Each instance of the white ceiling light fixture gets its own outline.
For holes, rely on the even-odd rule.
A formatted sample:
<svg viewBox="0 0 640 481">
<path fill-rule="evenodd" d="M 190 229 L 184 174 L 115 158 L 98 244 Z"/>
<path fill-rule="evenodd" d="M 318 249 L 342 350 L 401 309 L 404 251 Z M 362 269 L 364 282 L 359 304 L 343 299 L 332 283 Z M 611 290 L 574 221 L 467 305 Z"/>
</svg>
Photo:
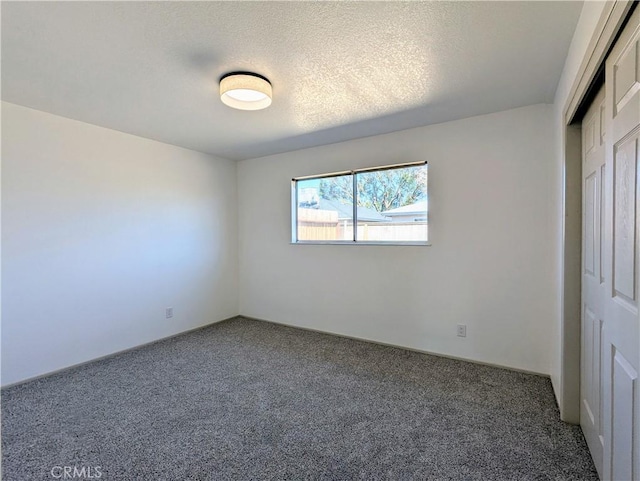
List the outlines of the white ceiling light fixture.
<svg viewBox="0 0 640 481">
<path fill-rule="evenodd" d="M 221 77 L 220 82 L 220 94 L 222 102 L 226 105 L 233 108 L 243 110 L 260 110 L 266 108 L 272 104 L 272 86 L 268 79 L 258 74 L 247 72 L 232 72 Z"/>
</svg>

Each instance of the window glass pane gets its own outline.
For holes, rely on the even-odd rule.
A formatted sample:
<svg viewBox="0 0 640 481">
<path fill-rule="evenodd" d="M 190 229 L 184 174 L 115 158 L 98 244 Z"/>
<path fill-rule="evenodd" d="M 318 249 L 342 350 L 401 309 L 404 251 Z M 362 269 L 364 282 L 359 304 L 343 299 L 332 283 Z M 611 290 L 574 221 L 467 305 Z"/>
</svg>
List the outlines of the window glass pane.
<svg viewBox="0 0 640 481">
<path fill-rule="evenodd" d="M 357 173 L 357 242 L 424 242 L 428 240 L 428 224 L 427 165 L 421 165 L 385 170 Z"/>
<path fill-rule="evenodd" d="M 297 241 L 353 241 L 353 175 L 341 175 L 340 176 L 301 180 L 296 182 L 297 194 Z"/>
</svg>

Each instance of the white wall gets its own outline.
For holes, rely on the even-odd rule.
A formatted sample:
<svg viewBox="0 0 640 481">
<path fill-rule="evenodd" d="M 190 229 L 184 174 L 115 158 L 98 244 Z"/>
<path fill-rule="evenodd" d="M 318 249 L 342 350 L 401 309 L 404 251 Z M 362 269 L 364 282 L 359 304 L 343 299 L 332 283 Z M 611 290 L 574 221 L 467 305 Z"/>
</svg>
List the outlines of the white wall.
<svg viewBox="0 0 640 481">
<path fill-rule="evenodd" d="M 550 105 L 537 105 L 468 119 L 240 162 L 238 168 L 240 262 L 240 313 L 248 316 L 548 374 L 552 349 L 550 344 L 556 307 L 553 208 L 548 199 L 553 192 L 553 112 Z M 429 160 L 431 246 L 384 246 L 290 245 L 290 185 L 291 177 L 418 160 Z M 455 337 L 458 323 L 467 324 L 467 338 Z"/>
<path fill-rule="evenodd" d="M 240 229 L 240 313 L 251 316 L 550 374 L 558 398 L 561 393 L 560 365 L 562 233 L 562 117 L 568 94 L 605 2 L 585 2 L 552 106 L 537 106 L 242 162 L 238 166 Z M 229 161 L 2 102 L 2 277 L 2 385 L 9 384 L 237 314 L 235 165 Z M 292 176 L 421 159 L 430 160 L 432 247 L 289 246 L 289 182 Z M 467 339 L 454 337 L 457 322 L 469 325 Z M 164 320 L 164 307 L 171 305 L 176 310 L 174 320 Z"/>
<path fill-rule="evenodd" d="M 553 190 L 550 197 L 554 214 L 554 263 L 555 267 L 554 286 L 555 299 L 554 304 L 553 329 L 551 338 L 552 354 L 551 380 L 559 403 L 562 407 L 561 345 L 563 312 L 561 304 L 562 286 L 561 282 L 563 262 L 563 203 L 564 147 L 562 141 L 564 130 L 564 113 L 571 88 L 578 73 L 579 68 L 606 2 L 590 1 L 584 3 L 580 18 L 576 27 L 556 93 L 553 106 L 553 117 L 555 138 L 554 165 L 552 181 Z M 579 380 L 579 371 L 572 374 Z"/>
<path fill-rule="evenodd" d="M 3 102 L 2 115 L 2 381 L 5 385 L 237 315 L 237 258 L 236 163 L 199 153 Z M 174 319 L 164 319 L 167 306 L 174 306 Z"/>
</svg>

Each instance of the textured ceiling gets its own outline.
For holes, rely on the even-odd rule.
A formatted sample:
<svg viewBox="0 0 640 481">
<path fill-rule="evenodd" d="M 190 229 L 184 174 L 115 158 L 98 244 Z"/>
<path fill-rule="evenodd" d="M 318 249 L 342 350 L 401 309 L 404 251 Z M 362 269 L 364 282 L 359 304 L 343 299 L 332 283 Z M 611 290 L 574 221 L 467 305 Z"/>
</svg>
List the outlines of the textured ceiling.
<svg viewBox="0 0 640 481">
<path fill-rule="evenodd" d="M 2 100 L 231 159 L 248 158 L 403 129 L 543 102 L 551 103 L 582 4 L 577 2 L 257 2 L 2 2 Z M 254 71 L 271 79 L 275 99 L 269 109 L 253 112 L 235 111 L 219 102 L 218 79 L 224 73 L 238 70 Z"/>
</svg>

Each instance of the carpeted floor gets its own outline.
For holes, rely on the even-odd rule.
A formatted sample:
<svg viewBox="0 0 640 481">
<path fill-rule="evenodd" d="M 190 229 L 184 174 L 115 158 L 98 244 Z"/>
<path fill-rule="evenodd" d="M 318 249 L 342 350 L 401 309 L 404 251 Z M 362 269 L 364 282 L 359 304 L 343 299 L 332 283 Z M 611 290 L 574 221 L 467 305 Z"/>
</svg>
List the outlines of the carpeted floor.
<svg viewBox="0 0 640 481">
<path fill-rule="evenodd" d="M 236 319 L 2 391 L 2 465 L 4 481 L 60 480 L 65 465 L 101 480 L 351 479 L 506 480 L 597 480 L 597 476 L 580 429 L 560 422 L 549 379 L 250 320 Z"/>
</svg>

